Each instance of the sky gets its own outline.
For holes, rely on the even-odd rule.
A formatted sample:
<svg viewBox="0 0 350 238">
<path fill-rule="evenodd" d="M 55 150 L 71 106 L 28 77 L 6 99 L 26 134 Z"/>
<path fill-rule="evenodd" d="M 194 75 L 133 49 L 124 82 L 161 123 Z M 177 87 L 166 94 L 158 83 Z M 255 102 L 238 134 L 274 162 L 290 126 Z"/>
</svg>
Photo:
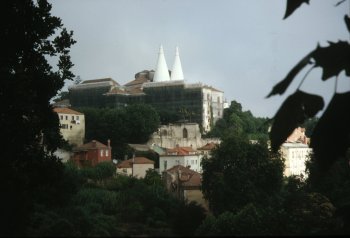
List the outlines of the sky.
<svg viewBox="0 0 350 238">
<path fill-rule="evenodd" d="M 344 21 L 344 14 L 350 14 L 350 0 L 335 7 L 339 0 L 311 0 L 309 5 L 304 4 L 283 21 L 287 0 L 48 0 L 52 5 L 52 15 L 60 17 L 64 26 L 74 32 L 73 38 L 78 42 L 71 47 L 71 58 L 74 65 L 72 72 L 83 80 L 97 79 L 110 77 L 122 85 L 132 80 L 137 72 L 155 69 L 160 45 L 162 45 L 168 67 L 171 71 L 175 55 L 175 49 L 178 45 L 184 75 L 186 83 L 202 83 L 224 91 L 224 97 L 230 103 L 233 99 L 241 104 L 244 111 L 249 110 L 257 117 L 273 117 L 284 100 L 297 89 L 308 69 L 305 69 L 297 75 L 290 87 L 283 95 L 276 95 L 266 99 L 275 84 L 282 80 L 299 61 L 319 44 L 326 47 L 329 41 L 350 40 Z M 300 89 L 307 92 L 323 96 L 326 106 L 335 91 L 340 92 L 350 91 L 350 82 L 343 72 L 339 75 L 337 89 L 335 90 L 335 77 L 325 81 L 321 80 L 322 69 L 316 68 L 308 74 Z M 73 83 L 67 81 L 64 90 Z"/>
</svg>

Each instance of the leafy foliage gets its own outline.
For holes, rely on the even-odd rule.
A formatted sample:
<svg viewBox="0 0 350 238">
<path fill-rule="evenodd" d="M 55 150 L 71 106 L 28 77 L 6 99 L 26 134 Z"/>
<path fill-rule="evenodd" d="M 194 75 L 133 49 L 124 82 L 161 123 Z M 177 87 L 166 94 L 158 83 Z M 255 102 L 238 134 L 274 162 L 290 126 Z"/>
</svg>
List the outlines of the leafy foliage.
<svg viewBox="0 0 350 238">
<path fill-rule="evenodd" d="M 213 153 L 211 159 L 204 159 L 202 163 L 203 169 L 203 173 L 202 188 L 204 195 L 209 202 L 210 209 L 215 215 L 227 211 L 236 212 L 249 203 L 260 204 L 267 205 L 274 195 L 280 188 L 282 184 L 283 172 L 283 161 L 278 157 L 274 159 L 268 150 L 266 144 L 250 144 L 246 138 L 236 135 L 224 139 L 220 145 Z"/>
<path fill-rule="evenodd" d="M 326 110 L 318 122 L 311 136 L 311 146 L 315 152 L 317 160 L 315 162 L 319 164 L 323 171 L 327 170 L 338 157 L 344 156 L 347 149 L 350 145 L 350 131 L 347 121 L 349 121 L 349 93 L 343 94 L 335 94 L 332 99 Z M 277 94 L 283 94 L 298 73 L 308 64 L 313 64 L 312 68 L 319 67 L 323 68 L 322 80 L 326 80 L 332 77 L 337 76 L 343 71 L 345 71 L 346 76 L 350 76 L 350 65 L 349 61 L 350 49 L 350 45 L 348 41 L 339 41 L 335 43 L 330 41 L 328 46 L 324 47 L 319 46 L 302 59 L 287 75 L 285 79 L 275 85 L 267 97 Z M 302 124 L 307 118 L 314 117 L 318 111 L 323 108 L 323 99 L 319 96 L 304 93 L 302 97 L 298 89 L 294 94 L 287 98 L 274 117 L 274 121 L 271 131 L 270 136 L 272 148 L 277 151 L 281 145 L 296 126 Z M 309 1 L 299 0 L 288 0 L 286 14 L 284 19 L 293 13 L 303 2 L 308 3 Z M 349 21 L 349 17 L 345 15 L 344 21 L 350 32 Z M 330 136 L 333 140 L 327 140 Z"/>
<path fill-rule="evenodd" d="M 209 137 L 218 137 L 223 138 L 230 135 L 230 134 L 241 133 L 245 134 L 249 139 L 254 140 L 267 140 L 268 136 L 268 126 L 269 118 L 258 118 L 254 117 L 250 111 L 242 111 L 242 105 L 236 101 L 232 101 L 229 108 L 224 109 L 223 118 L 218 120 L 213 128 L 206 136 Z"/>
<path fill-rule="evenodd" d="M 136 105 L 130 105 L 126 108 L 114 109 L 104 108 L 100 109 L 94 108 L 79 108 L 79 110 L 85 114 L 86 130 L 85 140 L 88 141 L 95 139 L 102 142 L 110 139 L 111 141 L 112 151 L 113 155 L 119 159 L 124 158 L 124 154 L 128 154 L 126 143 L 145 143 L 153 132 L 156 131 L 159 125 L 159 117 L 155 109 L 148 105 L 142 104 Z"/>
<path fill-rule="evenodd" d="M 301 91 L 297 91 L 292 95 L 287 98 L 278 111 L 274 117 L 274 122 L 273 122 L 270 134 L 271 142 L 271 146 L 274 151 L 278 151 L 279 147 L 298 125 L 302 124 L 307 119 L 315 116 L 318 111 L 324 107 L 324 103 L 322 97 L 315 95 L 305 93 Z"/>
<path fill-rule="evenodd" d="M 304 3 L 309 4 L 309 0 L 287 0 L 287 4 L 286 11 L 285 15 L 283 19 L 285 19 L 289 16 L 298 8 Z"/>
<path fill-rule="evenodd" d="M 2 191 L 6 195 L 1 207 L 1 216 L 2 224 L 1 235 L 5 236 L 14 235 L 23 235 L 29 217 L 33 214 L 34 204 L 46 204 L 50 201 L 57 206 L 65 195 L 63 179 L 62 180 L 63 170 L 61 163 L 52 154 L 63 141 L 59 133 L 59 127 L 57 115 L 53 112 L 49 102 L 63 86 L 66 79 L 71 79 L 74 75 L 69 71 L 73 65 L 70 60 L 69 49 L 75 42 L 72 38 L 72 32 L 68 32 L 63 26 L 59 18 L 51 15 L 51 5 L 45 0 L 34 1 L 28 0 L 23 1 L 6 1 L 2 3 L 0 12 L 1 20 L 0 38 L 2 39 L 0 60 L 1 64 L 0 75 L 2 82 L 0 93 L 1 110 L 0 115 L 0 129 L 3 140 L 0 154 L 1 164 L 0 178 Z M 57 60 L 57 70 L 53 70 L 52 66 L 47 61 L 47 57 L 55 56 Z"/>
</svg>

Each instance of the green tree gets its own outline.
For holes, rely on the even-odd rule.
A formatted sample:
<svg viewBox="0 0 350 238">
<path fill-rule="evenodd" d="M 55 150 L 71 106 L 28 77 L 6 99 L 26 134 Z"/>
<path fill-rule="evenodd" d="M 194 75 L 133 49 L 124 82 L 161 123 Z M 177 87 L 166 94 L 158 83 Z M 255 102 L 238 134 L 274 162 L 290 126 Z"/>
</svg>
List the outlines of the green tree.
<svg viewBox="0 0 350 238">
<path fill-rule="evenodd" d="M 150 136 L 159 126 L 159 117 L 156 111 L 151 106 L 142 104 L 136 105 L 130 105 L 125 108 L 114 109 L 106 108 L 99 109 L 95 108 L 79 108 L 78 111 L 85 113 L 86 129 L 86 134 L 85 139 L 88 141 L 95 139 L 102 142 L 106 142 L 109 138 L 111 141 L 112 151 L 114 158 L 123 159 L 125 154 L 131 156 L 131 150 L 128 148 L 127 143 L 143 143 L 147 142 Z"/>
<path fill-rule="evenodd" d="M 242 105 L 236 101 L 232 101 L 229 108 L 224 109 L 223 118 L 218 120 L 213 128 L 207 135 L 211 137 L 218 137 L 223 138 L 233 133 L 242 133 L 246 135 L 249 139 L 254 140 L 262 140 L 266 141 L 268 137 L 268 133 L 269 119 L 265 118 L 254 117 L 250 111 L 242 111 Z"/>
<path fill-rule="evenodd" d="M 126 107 L 126 112 L 128 120 L 126 122 L 126 128 L 128 128 L 128 143 L 143 143 L 147 142 L 151 134 L 157 130 L 159 126 L 160 122 L 158 113 L 154 108 L 149 105 L 145 104 L 134 104 Z"/>
<path fill-rule="evenodd" d="M 0 60 L 1 64 L 0 75 L 2 82 L 0 93 L 1 108 L 0 127 L 2 137 L 6 138 L 2 143 L 1 156 L 1 185 L 2 193 L 7 195 L 3 197 L 1 208 L 2 226 L 1 235 L 20 235 L 24 233 L 26 224 L 33 209 L 34 201 L 41 202 L 50 197 L 53 203 L 58 199 L 59 190 L 54 188 L 63 172 L 62 166 L 52 154 L 60 143 L 58 117 L 53 112 L 49 102 L 63 86 L 65 79 L 72 79 L 73 75 L 69 70 L 73 65 L 70 60 L 69 49 L 75 42 L 72 38 L 72 32 L 68 32 L 63 26 L 59 18 L 51 15 L 51 5 L 44 0 L 34 1 L 27 0 L 23 1 L 6 1 L 2 3 L 0 37 L 2 39 Z M 57 57 L 57 71 L 53 69 L 47 61 L 47 57 Z"/>
<path fill-rule="evenodd" d="M 210 159 L 203 159 L 202 165 L 203 167 L 203 174 L 202 189 L 205 197 L 208 199 L 211 211 L 215 214 L 219 214 L 225 211 L 236 212 L 249 203 L 268 205 L 281 188 L 283 179 L 283 161 L 277 156 L 270 153 L 266 144 L 252 144 L 245 138 L 240 135 L 233 135 L 233 136 L 225 138 L 218 148 L 214 150 Z"/>
</svg>

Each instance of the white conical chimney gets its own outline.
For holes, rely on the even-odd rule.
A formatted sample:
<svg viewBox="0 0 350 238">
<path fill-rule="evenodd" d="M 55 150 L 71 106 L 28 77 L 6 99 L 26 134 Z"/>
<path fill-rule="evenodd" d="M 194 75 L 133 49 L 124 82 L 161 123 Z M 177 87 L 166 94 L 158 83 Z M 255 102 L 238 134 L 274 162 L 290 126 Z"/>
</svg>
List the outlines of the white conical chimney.
<svg viewBox="0 0 350 238">
<path fill-rule="evenodd" d="M 176 51 L 175 58 L 171 74 L 171 80 L 184 80 L 184 76 L 183 74 L 181 62 L 180 60 L 178 47 L 176 47 Z"/>
<path fill-rule="evenodd" d="M 155 72 L 153 79 L 153 82 L 156 82 L 169 81 L 170 79 L 168 68 L 165 60 L 164 53 L 162 45 L 160 47 L 157 64 Z"/>
</svg>

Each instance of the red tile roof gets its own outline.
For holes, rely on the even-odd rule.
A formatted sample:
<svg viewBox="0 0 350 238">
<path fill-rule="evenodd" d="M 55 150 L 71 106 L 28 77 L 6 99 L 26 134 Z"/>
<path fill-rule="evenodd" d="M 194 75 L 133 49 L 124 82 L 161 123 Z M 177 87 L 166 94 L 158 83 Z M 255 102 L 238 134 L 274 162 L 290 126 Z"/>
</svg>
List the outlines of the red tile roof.
<svg viewBox="0 0 350 238">
<path fill-rule="evenodd" d="M 177 171 L 181 170 L 181 174 L 180 181 L 182 181 L 182 186 L 186 188 L 200 187 L 201 185 L 201 177 L 200 173 L 199 173 L 181 165 L 177 165 L 167 170 L 166 171 L 173 174 L 179 172 Z"/>
<path fill-rule="evenodd" d="M 215 147 L 219 145 L 213 142 L 209 142 L 211 143 L 208 143 L 205 145 L 199 148 L 196 149 L 199 150 L 211 150 L 215 148 Z"/>
<path fill-rule="evenodd" d="M 53 111 L 57 113 L 70 114 L 83 115 L 85 114 L 76 111 L 69 108 L 65 108 L 57 107 L 58 108 L 54 108 Z"/>
<path fill-rule="evenodd" d="M 89 142 L 80 146 L 75 148 L 74 150 L 77 151 L 85 151 L 89 149 L 102 148 L 107 148 L 109 147 L 96 140 L 93 140 Z"/>
<path fill-rule="evenodd" d="M 154 164 L 155 162 L 144 157 L 136 157 L 127 160 L 121 161 L 121 162 L 117 164 L 117 168 L 132 168 L 132 165 L 135 164 Z"/>
<path fill-rule="evenodd" d="M 190 155 L 191 152 L 196 152 L 196 150 L 195 150 L 191 147 L 177 147 L 170 149 L 166 149 L 166 154 L 171 154 L 176 153 L 176 155 Z"/>
</svg>

